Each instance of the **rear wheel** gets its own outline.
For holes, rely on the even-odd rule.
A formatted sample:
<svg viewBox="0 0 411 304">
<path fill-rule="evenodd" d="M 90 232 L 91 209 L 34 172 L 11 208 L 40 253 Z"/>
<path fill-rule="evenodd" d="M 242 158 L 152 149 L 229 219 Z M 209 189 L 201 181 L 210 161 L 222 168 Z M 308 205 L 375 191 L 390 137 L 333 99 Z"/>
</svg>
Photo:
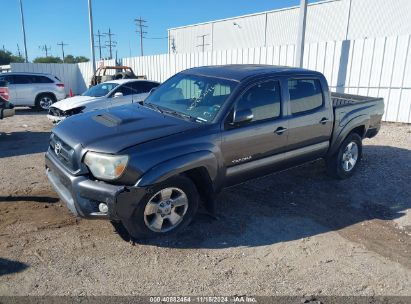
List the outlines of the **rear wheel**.
<svg viewBox="0 0 411 304">
<path fill-rule="evenodd" d="M 56 102 L 56 97 L 52 94 L 48 94 L 48 93 L 46 94 L 41 94 L 36 98 L 35 105 L 35 109 L 39 110 L 48 111 L 49 107 L 55 102 Z"/>
<path fill-rule="evenodd" d="M 347 137 L 343 142 L 340 147 L 338 151 L 334 155 L 327 159 L 327 170 L 330 175 L 336 178 L 340 179 L 344 179 L 352 176 L 357 168 L 361 160 L 362 154 L 362 140 L 360 136 L 356 133 L 350 133 Z"/>
<path fill-rule="evenodd" d="M 152 191 L 143 198 L 136 206 L 131 219 L 123 221 L 123 223 L 130 235 L 137 239 L 142 238 L 148 238 L 177 232 L 184 228 L 192 219 L 197 211 L 199 196 L 196 188 L 192 181 L 185 176 L 175 176 L 153 187 Z"/>
</svg>

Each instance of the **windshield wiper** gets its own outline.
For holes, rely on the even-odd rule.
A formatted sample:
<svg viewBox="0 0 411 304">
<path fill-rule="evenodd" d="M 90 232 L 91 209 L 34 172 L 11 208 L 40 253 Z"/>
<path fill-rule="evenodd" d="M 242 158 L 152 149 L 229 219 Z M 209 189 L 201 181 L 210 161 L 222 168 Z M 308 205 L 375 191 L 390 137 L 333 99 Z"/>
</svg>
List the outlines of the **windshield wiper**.
<svg viewBox="0 0 411 304">
<path fill-rule="evenodd" d="M 164 109 L 163 111 L 166 113 L 176 116 L 177 116 L 184 119 L 192 121 L 197 121 L 195 122 L 202 121 L 198 119 L 198 118 L 185 113 L 179 112 L 174 110 Z"/>
<path fill-rule="evenodd" d="M 148 103 L 145 102 L 144 101 L 143 106 L 147 106 L 157 111 L 158 112 L 163 113 L 163 111 L 164 110 L 160 109 L 160 107 L 152 103 Z"/>
</svg>

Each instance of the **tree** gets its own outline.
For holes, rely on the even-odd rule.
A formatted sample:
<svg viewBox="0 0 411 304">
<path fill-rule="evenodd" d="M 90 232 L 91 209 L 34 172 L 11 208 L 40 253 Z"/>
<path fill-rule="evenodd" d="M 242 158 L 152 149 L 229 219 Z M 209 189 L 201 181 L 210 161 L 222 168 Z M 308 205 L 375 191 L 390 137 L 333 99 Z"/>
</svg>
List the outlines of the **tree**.
<svg viewBox="0 0 411 304">
<path fill-rule="evenodd" d="M 23 62 L 26 60 L 20 56 L 13 55 L 10 51 L 4 50 L 0 50 L 0 65 L 7 65 L 14 62 Z"/>
<path fill-rule="evenodd" d="M 79 56 L 75 57 L 72 55 L 67 55 L 66 57 L 65 55 L 64 62 L 67 63 L 76 63 L 83 62 L 87 62 L 90 60 L 87 57 L 83 56 Z"/>
<path fill-rule="evenodd" d="M 89 62 L 89 58 L 88 58 L 84 56 L 77 56 L 76 59 L 76 63 L 87 62 Z"/>
<path fill-rule="evenodd" d="M 33 60 L 33 63 L 62 63 L 62 60 L 58 57 L 50 56 L 46 56 L 48 57 L 38 57 Z"/>
</svg>

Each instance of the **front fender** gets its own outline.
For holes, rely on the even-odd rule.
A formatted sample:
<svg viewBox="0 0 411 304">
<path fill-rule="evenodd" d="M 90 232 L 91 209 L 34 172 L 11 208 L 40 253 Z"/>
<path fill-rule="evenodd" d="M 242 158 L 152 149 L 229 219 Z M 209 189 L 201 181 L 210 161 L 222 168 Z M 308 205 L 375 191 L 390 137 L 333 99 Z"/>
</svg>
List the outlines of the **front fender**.
<svg viewBox="0 0 411 304">
<path fill-rule="evenodd" d="M 153 167 L 144 174 L 137 183 L 135 186 L 144 187 L 158 183 L 162 182 L 174 175 L 193 169 L 202 167 L 206 169 L 211 181 L 215 181 L 217 179 L 218 171 L 218 162 L 215 156 L 212 152 L 208 151 L 197 151 L 174 158 L 161 163 Z"/>
</svg>

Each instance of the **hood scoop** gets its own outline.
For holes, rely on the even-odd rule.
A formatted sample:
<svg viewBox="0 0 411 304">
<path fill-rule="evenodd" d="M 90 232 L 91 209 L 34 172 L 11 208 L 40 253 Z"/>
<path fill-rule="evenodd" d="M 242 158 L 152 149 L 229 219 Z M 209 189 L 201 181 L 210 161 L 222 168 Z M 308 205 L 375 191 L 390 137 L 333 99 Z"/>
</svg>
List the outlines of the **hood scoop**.
<svg viewBox="0 0 411 304">
<path fill-rule="evenodd" d="M 121 118 L 117 116 L 113 115 L 109 113 L 102 113 L 104 114 L 99 114 L 95 116 L 93 116 L 93 120 L 108 127 L 116 127 L 120 125 L 132 122 L 138 120 L 140 120 L 140 118 Z"/>
</svg>

